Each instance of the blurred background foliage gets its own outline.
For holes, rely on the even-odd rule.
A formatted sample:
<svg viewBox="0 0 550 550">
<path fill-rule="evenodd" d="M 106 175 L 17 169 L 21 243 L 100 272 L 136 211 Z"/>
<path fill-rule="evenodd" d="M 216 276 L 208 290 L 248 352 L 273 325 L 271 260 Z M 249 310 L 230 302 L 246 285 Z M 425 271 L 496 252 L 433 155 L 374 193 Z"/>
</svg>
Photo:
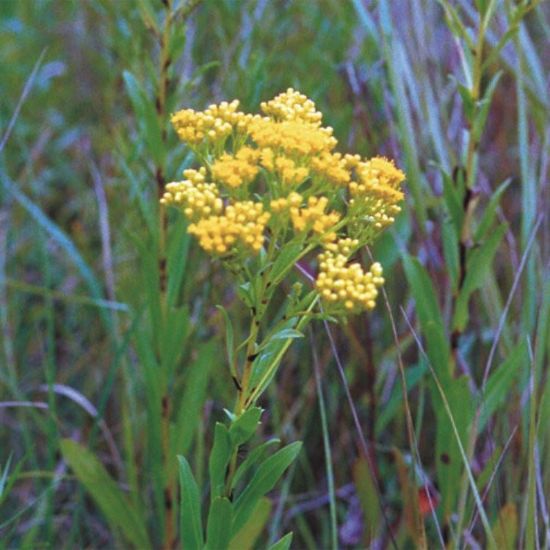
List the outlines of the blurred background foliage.
<svg viewBox="0 0 550 550">
<path fill-rule="evenodd" d="M 371 251 L 385 268 L 387 297 L 374 312 L 329 330 L 335 347 L 320 324 L 315 326 L 309 340 L 295 344 L 264 401 L 269 413 L 265 437 L 276 434 L 285 441 L 305 440 L 298 462 L 272 497 L 271 511 L 259 522 L 258 549 L 293 529 L 295 548 L 330 547 L 329 500 L 336 507 L 339 546 L 362 549 L 374 540 L 398 546 L 420 544 L 415 514 L 423 515 L 429 544 L 482 545 L 493 539 L 500 548 L 550 542 L 547 496 L 550 492 L 548 337 L 550 308 L 548 186 L 550 126 L 549 59 L 550 19 L 549 2 L 396 0 L 280 0 L 126 1 L 0 0 L 0 531 L 3 547 L 100 547 L 124 540 L 103 508 L 78 484 L 59 451 L 61 438 L 73 438 L 91 449 L 133 503 L 154 548 L 163 544 L 163 488 L 175 474 L 175 460 L 167 465 L 162 457 L 160 394 L 169 394 L 174 454 L 186 453 L 202 481 L 214 422 L 231 403 L 232 385 L 223 357 L 224 320 L 214 305 L 223 304 L 238 322 L 245 317 L 229 278 L 186 237 L 184 220 L 169 212 L 165 247 L 157 202 L 158 190 L 194 161 L 169 127 L 169 114 L 183 106 L 203 109 L 210 103 L 238 98 L 244 111 L 257 111 L 259 103 L 292 86 L 314 99 L 345 151 L 392 157 L 407 174 L 407 202 L 398 222 Z M 329 497 L 313 359 L 321 374 L 337 499 Z M 171 318 L 158 321 L 158 256 L 166 254 Z M 371 457 L 367 461 L 334 359 L 341 361 Z M 456 428 L 461 436 L 468 467 L 453 439 Z M 449 402 L 438 397 L 437 375 Z M 376 491 L 367 471 L 373 470 L 381 491 Z M 386 518 L 376 511 L 381 498 Z"/>
</svg>

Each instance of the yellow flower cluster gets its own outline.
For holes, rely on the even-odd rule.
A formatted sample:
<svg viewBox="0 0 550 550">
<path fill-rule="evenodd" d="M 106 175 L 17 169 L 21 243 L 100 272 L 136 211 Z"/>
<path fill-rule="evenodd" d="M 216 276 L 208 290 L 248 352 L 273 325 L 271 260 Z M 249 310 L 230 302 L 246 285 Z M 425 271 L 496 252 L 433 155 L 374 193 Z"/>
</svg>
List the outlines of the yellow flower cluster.
<svg viewBox="0 0 550 550">
<path fill-rule="evenodd" d="M 382 275 L 382 266 L 378 263 L 372 264 L 370 270 L 365 272 L 359 263 L 348 264 L 348 259 L 353 250 L 359 245 L 359 241 L 350 239 L 344 239 L 335 243 L 328 244 L 323 253 L 319 255 L 319 263 L 320 269 L 316 283 L 316 287 L 320 293 L 323 300 L 326 304 L 328 311 L 337 311 L 342 308 L 346 313 L 357 313 L 364 310 L 374 309 L 379 288 L 384 282 Z"/>
<path fill-rule="evenodd" d="M 331 128 L 322 126 L 322 116 L 312 100 L 290 88 L 261 105 L 262 116 L 240 113 L 238 100 L 210 106 L 203 112 L 186 109 L 173 114 L 172 121 L 179 137 L 191 147 L 203 166 L 198 170 L 185 170 L 183 181 L 168 184 L 161 203 L 180 207 L 191 223 L 187 231 L 197 238 L 201 247 L 211 254 L 232 261 L 248 262 L 256 268 L 264 262 L 264 271 L 289 244 L 303 246 L 304 255 L 319 247 L 319 273 L 316 286 L 329 312 L 343 315 L 373 308 L 378 288 L 382 283 L 381 268 L 376 262 L 366 273 L 358 263 L 347 264 L 351 255 L 362 246 L 368 243 L 385 227 L 393 222 L 403 196 L 401 188 L 405 175 L 391 161 L 381 157 L 367 159 L 334 151 L 337 144 Z M 268 226 L 271 240 L 263 255 L 256 255 L 263 248 Z"/>
<path fill-rule="evenodd" d="M 315 196 L 309 197 L 307 207 L 301 208 L 293 205 L 290 209 L 290 215 L 294 229 L 298 232 L 302 232 L 311 230 L 322 237 L 324 241 L 333 241 L 336 237 L 336 233 L 328 231 L 332 228 L 339 222 L 341 217 L 338 212 L 334 212 L 324 213 L 327 207 L 329 202 L 328 198 L 324 196 L 319 197 Z"/>
<path fill-rule="evenodd" d="M 249 124 L 248 130 L 253 141 L 261 148 L 270 148 L 282 151 L 287 154 L 301 156 L 313 155 L 332 150 L 338 142 L 332 135 L 332 128 L 322 128 L 297 120 L 293 120 L 278 122 L 268 118 L 254 118 Z"/>
<path fill-rule="evenodd" d="M 257 252 L 262 248 L 264 240 L 264 233 L 265 227 L 270 217 L 270 213 L 264 212 L 262 204 L 251 201 L 243 201 L 227 206 L 223 215 L 218 215 L 206 217 L 189 226 L 188 232 L 197 237 L 202 248 L 208 252 L 218 255 L 224 255 L 240 245 L 246 249 Z"/>
<path fill-rule="evenodd" d="M 350 210 L 358 212 L 377 230 L 383 229 L 394 222 L 394 216 L 402 210 L 397 204 L 404 198 L 400 186 L 405 177 L 402 171 L 396 168 L 393 162 L 381 157 L 375 157 L 365 162 L 356 162 L 356 170 L 358 182 L 353 181 L 348 185 L 351 197 L 350 204 Z"/>
<path fill-rule="evenodd" d="M 350 172 L 347 166 L 348 163 L 341 153 L 330 153 L 326 152 L 312 159 L 311 164 L 312 169 L 321 177 L 339 186 L 345 186 L 350 183 L 351 177 Z"/>
<path fill-rule="evenodd" d="M 302 195 L 296 192 L 291 192 L 288 196 L 284 198 L 274 199 L 270 201 L 270 208 L 272 212 L 277 213 L 281 213 L 288 212 L 290 208 L 296 208 L 302 205 L 303 199 Z"/>
<path fill-rule="evenodd" d="M 303 182 L 309 176 L 309 171 L 307 167 L 298 165 L 294 160 L 284 155 L 276 156 L 271 148 L 266 148 L 261 150 L 260 164 L 268 171 L 274 173 L 280 180 L 284 187 L 294 186 Z"/>
<path fill-rule="evenodd" d="M 184 175 L 186 179 L 180 182 L 174 182 L 166 185 L 166 191 L 160 201 L 164 205 L 172 204 L 181 206 L 185 215 L 192 221 L 214 214 L 219 214 L 223 209 L 223 202 L 219 195 L 219 191 L 215 183 L 205 183 L 206 169 L 202 166 L 198 171 L 193 169 L 184 170 Z"/>
<path fill-rule="evenodd" d="M 396 167 L 392 161 L 382 157 L 375 157 L 365 162 L 358 163 L 357 170 L 360 180 L 364 182 L 370 182 L 382 186 L 387 186 L 398 191 L 405 178 L 404 173 Z M 403 195 L 399 192 L 401 196 Z"/>
<path fill-rule="evenodd" d="M 271 100 L 260 104 L 261 110 L 269 117 L 275 120 L 298 120 L 313 125 L 318 126 L 321 124 L 322 114 L 316 110 L 315 103 L 301 93 L 290 88 L 285 92 L 281 93 Z"/>
<path fill-rule="evenodd" d="M 177 112 L 172 116 L 171 121 L 178 135 L 181 140 L 192 145 L 196 145 L 207 139 L 214 141 L 225 138 L 231 134 L 235 128 L 238 131 L 245 132 L 249 121 L 252 117 L 237 110 L 239 105 L 239 101 L 235 100 L 231 102 L 223 102 L 218 105 L 210 105 L 204 112 L 198 112 L 191 109 L 185 109 Z"/>
<path fill-rule="evenodd" d="M 256 176 L 259 170 L 258 162 L 260 155 L 260 151 L 244 146 L 234 156 L 224 153 L 211 167 L 211 171 L 214 179 L 232 188 L 235 188 L 252 181 Z"/>
</svg>

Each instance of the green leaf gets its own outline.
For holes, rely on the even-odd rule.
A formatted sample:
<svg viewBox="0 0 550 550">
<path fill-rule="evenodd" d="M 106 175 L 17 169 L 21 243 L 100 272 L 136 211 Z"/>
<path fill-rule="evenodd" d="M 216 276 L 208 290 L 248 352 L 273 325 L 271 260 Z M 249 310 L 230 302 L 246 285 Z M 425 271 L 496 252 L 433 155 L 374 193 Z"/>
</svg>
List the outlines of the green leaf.
<svg viewBox="0 0 550 550">
<path fill-rule="evenodd" d="M 73 440 L 63 438 L 60 442 L 60 447 L 64 458 L 80 481 L 96 503 L 111 527 L 120 531 L 129 542 L 139 548 L 152 548 L 145 529 L 144 518 L 140 517 L 135 508 L 107 472 L 102 464 L 90 451 Z"/>
<path fill-rule="evenodd" d="M 456 81 L 458 91 L 462 99 L 465 117 L 470 124 L 473 124 L 474 120 L 474 116 L 476 111 L 476 104 L 472 97 L 470 89 L 462 84 L 460 82 Z"/>
<path fill-rule="evenodd" d="M 226 340 L 226 350 L 228 362 L 232 375 L 235 371 L 235 358 L 234 335 L 233 326 L 231 320 L 227 311 L 222 305 L 216 305 L 217 309 L 221 312 L 224 318 L 225 323 L 226 335 L 225 342 Z"/>
<path fill-rule="evenodd" d="M 428 273 L 418 260 L 410 256 L 404 256 L 403 263 L 406 276 L 412 291 L 412 295 L 416 304 L 416 309 L 422 332 L 426 342 L 427 354 L 434 369 L 444 384 L 450 381 L 450 356 L 449 341 L 446 335 L 442 316 L 435 293 L 433 285 Z"/>
<path fill-rule="evenodd" d="M 130 201 L 136 201 L 138 207 L 135 211 L 140 211 L 145 225 L 148 230 L 149 235 L 144 231 L 145 237 L 151 237 L 158 232 L 158 227 L 157 214 L 158 206 L 155 202 L 147 200 L 147 195 L 146 186 L 148 187 L 150 181 L 145 182 L 135 174 L 130 168 L 126 159 L 122 155 L 118 155 L 117 164 L 120 168 L 128 184 L 129 190 L 127 191 Z"/>
<path fill-rule="evenodd" d="M 443 250 L 445 259 L 445 262 L 449 272 L 453 291 L 456 291 L 458 285 L 459 267 L 459 239 L 454 224 L 449 221 L 444 221 L 441 226 Z"/>
<path fill-rule="evenodd" d="M 462 200 L 460 185 L 461 181 L 456 182 L 441 168 L 443 187 L 443 198 L 447 209 L 451 217 L 457 235 L 460 235 L 464 220 L 463 198 Z M 457 176 L 461 177 L 461 172 L 457 172 Z"/>
<path fill-rule="evenodd" d="M 191 237 L 187 232 L 188 225 L 184 216 L 179 214 L 172 225 L 173 229 L 169 232 L 169 242 L 167 258 L 168 276 L 168 287 L 167 291 L 168 299 L 168 304 L 173 307 L 177 305 L 178 299 L 183 282 L 185 278 L 185 273 L 187 265 L 187 260 L 191 241 Z"/>
<path fill-rule="evenodd" d="M 478 432 L 482 432 L 488 420 L 503 403 L 508 402 L 510 397 L 509 393 L 514 381 L 518 379 L 522 367 L 529 363 L 528 349 L 525 341 L 521 341 L 511 352 L 505 361 L 490 375 L 485 390 L 482 401 Z"/>
<path fill-rule="evenodd" d="M 218 362 L 218 350 L 215 342 L 210 342 L 199 347 L 196 359 L 190 364 L 186 366 L 186 374 L 183 394 L 179 402 L 177 413 L 175 443 L 175 454 L 186 454 L 190 446 L 197 429 L 204 404 L 206 391 L 211 372 Z"/>
<path fill-rule="evenodd" d="M 0 500 L 4 494 L 4 490 L 6 486 L 6 481 L 7 481 L 11 463 L 13 453 L 10 453 L 8 459 L 1 476 L 0 479 Z"/>
<path fill-rule="evenodd" d="M 27 455 L 23 456 L 15 465 L 12 469 L 11 475 L 9 471 L 12 466 L 11 464 L 12 458 L 12 454 L 10 453 L 2 474 L 2 478 L 0 481 L 0 507 L 10 494 L 13 487 L 18 480 L 22 469 L 27 458 Z M 6 528 L 7 523 L 0 524 L 0 529 Z M 14 520 L 19 515 L 16 513 L 11 519 Z"/>
<path fill-rule="evenodd" d="M 263 411 L 260 407 L 252 407 L 246 411 L 232 423 L 229 429 L 229 433 L 233 447 L 237 447 L 246 442 L 252 437 L 257 429 L 260 418 Z"/>
<path fill-rule="evenodd" d="M 473 44 L 466 28 L 459 14 L 449 0 L 438 0 L 438 2 L 444 9 L 447 24 L 455 37 L 461 37 L 466 41 L 469 48 L 473 48 Z"/>
<path fill-rule="evenodd" d="M 302 242 L 299 243 L 289 244 L 285 246 L 274 262 L 269 275 L 272 287 L 276 287 L 293 267 L 303 253 L 304 247 Z"/>
<path fill-rule="evenodd" d="M 187 306 L 166 308 L 165 307 L 163 323 L 163 329 L 159 335 L 159 345 L 161 353 L 161 367 L 168 377 L 172 374 L 182 355 L 185 350 L 185 346 L 189 331 L 189 314 Z"/>
<path fill-rule="evenodd" d="M 182 547 L 188 550 L 201 550 L 203 546 L 203 538 L 200 497 L 199 490 L 186 458 L 178 454 L 181 492 L 180 525 Z"/>
<path fill-rule="evenodd" d="M 215 426 L 214 441 L 209 460 L 209 472 L 211 488 L 211 501 L 223 494 L 225 483 L 226 470 L 230 459 L 232 448 L 230 436 L 227 427 L 223 424 L 218 422 Z"/>
<path fill-rule="evenodd" d="M 285 447 L 267 459 L 258 469 L 254 477 L 235 502 L 233 528 L 233 533 L 237 533 L 244 525 L 252 513 L 260 498 L 270 491 L 275 485 L 284 472 L 296 458 L 302 446 L 301 442 L 295 442 Z"/>
<path fill-rule="evenodd" d="M 496 546 L 499 550 L 512 550 L 518 547 L 517 543 L 518 539 L 518 516 L 516 504 L 512 502 L 509 502 L 502 507 L 494 523 L 492 531 Z"/>
<path fill-rule="evenodd" d="M 253 362 L 252 373 L 250 380 L 250 387 L 255 387 L 266 372 L 273 365 L 274 361 L 280 361 L 281 357 L 281 351 L 289 346 L 290 341 L 298 338 L 297 334 L 304 335 L 293 327 L 296 326 L 297 319 L 294 317 L 276 325 L 272 333 L 268 334 L 260 345 L 257 351 L 258 355 Z M 273 373 L 275 375 L 275 368 Z"/>
<path fill-rule="evenodd" d="M 159 29 L 158 28 L 157 18 L 154 9 L 149 0 L 137 0 L 139 11 L 142 19 L 146 27 L 158 33 Z"/>
<path fill-rule="evenodd" d="M 266 455 L 269 448 L 275 444 L 281 443 L 279 439 L 273 438 L 263 443 L 251 451 L 247 457 L 238 468 L 231 482 L 231 489 L 235 488 L 240 480 L 244 478 L 249 471 L 258 463 L 262 461 Z"/>
<path fill-rule="evenodd" d="M 268 520 L 270 516 L 272 505 L 270 500 L 264 497 L 258 501 L 248 520 L 245 524 L 232 538 L 229 546 L 229 550 L 251 550 Z"/>
<path fill-rule="evenodd" d="M 475 0 L 475 4 L 477 9 L 482 16 L 484 14 L 488 4 L 488 0 Z"/>
<path fill-rule="evenodd" d="M 151 154 L 158 166 L 163 165 L 166 153 L 162 138 L 162 132 L 154 105 L 153 101 L 148 98 L 146 93 L 130 71 L 123 71 L 123 77 L 126 88 L 136 116 L 141 135 L 147 144 Z"/>
<path fill-rule="evenodd" d="M 247 283 L 240 284 L 237 289 L 237 293 L 242 302 L 248 307 L 250 308 L 254 307 L 255 301 L 252 286 L 250 282 L 245 282 Z"/>
<path fill-rule="evenodd" d="M 487 237 L 488 231 L 492 228 L 496 215 L 496 211 L 500 203 L 500 200 L 504 192 L 508 187 L 512 180 L 509 178 L 502 183 L 492 194 L 490 201 L 485 208 L 481 219 L 474 233 L 474 238 L 475 242 L 481 241 Z"/>
<path fill-rule="evenodd" d="M 477 2 L 480 7 L 480 15 L 482 15 L 482 19 L 481 23 L 482 27 L 486 30 L 489 25 L 490 21 L 493 16 L 497 6 L 497 0 L 477 0 Z"/>
<path fill-rule="evenodd" d="M 269 550 L 288 550 L 290 547 L 292 540 L 293 536 L 293 532 L 289 532 L 275 543 L 269 547 Z"/>
<path fill-rule="evenodd" d="M 450 409 L 448 414 L 445 408 L 442 397 L 432 379 L 429 387 L 434 409 L 436 413 L 436 467 L 438 482 L 442 497 L 442 508 L 446 516 L 456 509 L 456 503 L 460 491 L 462 475 L 464 464 L 456 436 L 453 430 L 449 414 L 451 414 L 463 447 L 467 445 L 468 436 L 475 412 L 475 404 L 469 388 L 467 376 L 463 376 L 441 385 Z"/>
<path fill-rule="evenodd" d="M 381 513 L 379 501 L 379 496 L 371 474 L 368 462 L 365 458 L 359 458 L 353 465 L 352 471 L 353 479 L 359 499 L 363 513 L 365 528 L 366 526 L 365 541 L 367 544 L 374 539 L 380 525 L 381 517 Z"/>
<path fill-rule="evenodd" d="M 453 328 L 457 330 L 462 331 L 467 324 L 469 315 L 468 310 L 468 306 L 470 297 L 473 292 L 481 287 L 489 273 L 493 260 L 502 239 L 507 229 L 507 224 L 502 224 L 488 237 L 486 241 L 469 255 L 466 266 L 466 275 L 459 295 L 456 301 L 456 306 L 453 321 Z"/>
<path fill-rule="evenodd" d="M 376 432 L 380 433 L 384 431 L 391 420 L 403 412 L 403 395 L 401 385 L 396 384 L 393 388 L 391 395 L 378 415 L 376 421 Z M 416 387 L 424 376 L 427 370 L 427 363 L 425 359 L 421 357 L 418 365 L 409 365 L 405 370 L 405 374 L 407 393 Z"/>
<path fill-rule="evenodd" d="M 171 59 L 179 59 L 182 54 L 186 44 L 188 36 L 186 32 L 181 32 L 177 25 L 174 30 L 171 34 L 169 42 L 168 53 Z M 177 93 L 173 95 L 177 97 Z"/>
<path fill-rule="evenodd" d="M 472 127 L 472 138 L 477 144 L 484 129 L 493 95 L 499 80 L 502 75 L 502 71 L 498 71 L 491 80 L 485 91 L 483 98 L 478 102 L 476 115 L 475 115 Z"/>
<path fill-rule="evenodd" d="M 295 329 L 290 328 L 286 328 L 274 334 L 271 338 L 275 340 L 281 339 L 282 340 L 303 338 L 305 334 Z"/>
<path fill-rule="evenodd" d="M 225 497 L 216 497 L 213 501 L 210 507 L 207 524 L 207 533 L 205 550 L 226 550 L 229 545 L 231 535 L 232 515 L 233 512 L 231 502 Z"/>
<path fill-rule="evenodd" d="M 425 325 L 431 321 L 439 325 L 443 325 L 443 321 L 438 302 L 432 282 L 424 266 L 416 259 L 407 255 L 404 259 L 404 266 L 408 281 L 411 287 L 416 304 L 416 310 L 421 324 Z"/>
</svg>

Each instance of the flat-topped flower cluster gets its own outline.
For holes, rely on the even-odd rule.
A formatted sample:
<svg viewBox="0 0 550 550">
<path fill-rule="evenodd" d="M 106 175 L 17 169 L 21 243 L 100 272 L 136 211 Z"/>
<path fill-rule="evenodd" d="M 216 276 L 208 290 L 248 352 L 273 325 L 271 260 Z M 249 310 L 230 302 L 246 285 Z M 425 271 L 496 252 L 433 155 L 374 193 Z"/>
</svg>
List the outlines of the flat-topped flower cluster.
<svg viewBox="0 0 550 550">
<path fill-rule="evenodd" d="M 201 168 L 184 170 L 184 181 L 168 183 L 161 203 L 179 206 L 190 222 L 188 231 L 197 238 L 201 247 L 210 254 L 230 263 L 251 263 L 262 252 L 271 262 L 289 246 L 301 245 L 303 252 L 297 259 L 316 251 L 319 265 L 316 286 L 326 310 L 336 314 L 354 313 L 374 308 L 378 288 L 383 282 L 381 265 L 375 262 L 366 272 L 359 263 L 349 261 L 359 249 L 372 241 L 382 230 L 393 222 L 403 196 L 401 187 L 405 175 L 391 161 L 381 157 L 363 159 L 358 155 L 343 154 L 335 151 L 337 143 L 331 127 L 322 127 L 322 114 L 316 110 L 314 102 L 295 90 L 290 89 L 261 105 L 262 116 L 240 113 L 238 100 L 209 106 L 205 111 L 183 110 L 172 115 L 172 122 L 179 136 L 194 152 Z"/>
</svg>

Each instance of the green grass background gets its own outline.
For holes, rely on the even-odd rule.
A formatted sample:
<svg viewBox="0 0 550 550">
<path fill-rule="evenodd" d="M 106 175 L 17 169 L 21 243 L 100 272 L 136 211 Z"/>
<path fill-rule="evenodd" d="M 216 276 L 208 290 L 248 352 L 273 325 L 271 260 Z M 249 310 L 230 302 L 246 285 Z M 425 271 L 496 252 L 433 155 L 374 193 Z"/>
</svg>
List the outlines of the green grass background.
<svg viewBox="0 0 550 550">
<path fill-rule="evenodd" d="M 438 507 L 423 517 L 429 546 L 531 547 L 549 545 L 550 443 L 549 315 L 550 295 L 549 159 L 550 155 L 549 3 L 412 0 L 205 0 L 201 2 L 28 0 L 0 0 L 0 546 L 8 548 L 72 548 L 127 547 L 123 533 L 75 478 L 59 450 L 62 438 L 78 440 L 95 454 L 130 501 L 154 548 L 162 545 L 162 488 L 167 472 L 161 456 L 160 395 L 167 390 L 172 397 L 173 455 L 185 453 L 202 488 L 214 425 L 235 395 L 224 358 L 224 319 L 215 304 L 224 304 L 242 335 L 247 319 L 227 273 L 208 259 L 186 235 L 183 219 L 170 212 L 167 246 L 170 317 L 160 322 L 158 299 L 158 186 L 175 179 L 194 161 L 170 129 L 169 114 L 180 107 L 205 108 L 209 103 L 238 98 L 244 111 L 257 111 L 259 103 L 292 86 L 314 99 L 345 151 L 392 157 L 407 174 L 406 203 L 397 223 L 373 247 L 372 254 L 384 265 L 386 285 L 376 310 L 339 327 L 316 324 L 306 340 L 295 343 L 262 403 L 266 410 L 261 438 L 276 435 L 286 442 L 305 441 L 298 461 L 272 495 L 272 507 L 255 544 L 262 549 L 292 529 L 296 548 L 329 548 L 337 535 L 339 547 L 365 548 L 374 540 L 391 547 L 390 524 L 397 547 L 414 547 L 422 533 L 414 521 L 420 487 L 429 486 Z M 350 404 L 354 407 L 371 458 L 367 460 Z M 484 9 L 496 8 L 480 38 Z M 349 402 L 337 364 L 341 363 L 351 397 Z M 367 472 L 373 468 L 380 489 L 377 493 Z M 387 518 L 379 515 L 380 498 Z"/>
</svg>

